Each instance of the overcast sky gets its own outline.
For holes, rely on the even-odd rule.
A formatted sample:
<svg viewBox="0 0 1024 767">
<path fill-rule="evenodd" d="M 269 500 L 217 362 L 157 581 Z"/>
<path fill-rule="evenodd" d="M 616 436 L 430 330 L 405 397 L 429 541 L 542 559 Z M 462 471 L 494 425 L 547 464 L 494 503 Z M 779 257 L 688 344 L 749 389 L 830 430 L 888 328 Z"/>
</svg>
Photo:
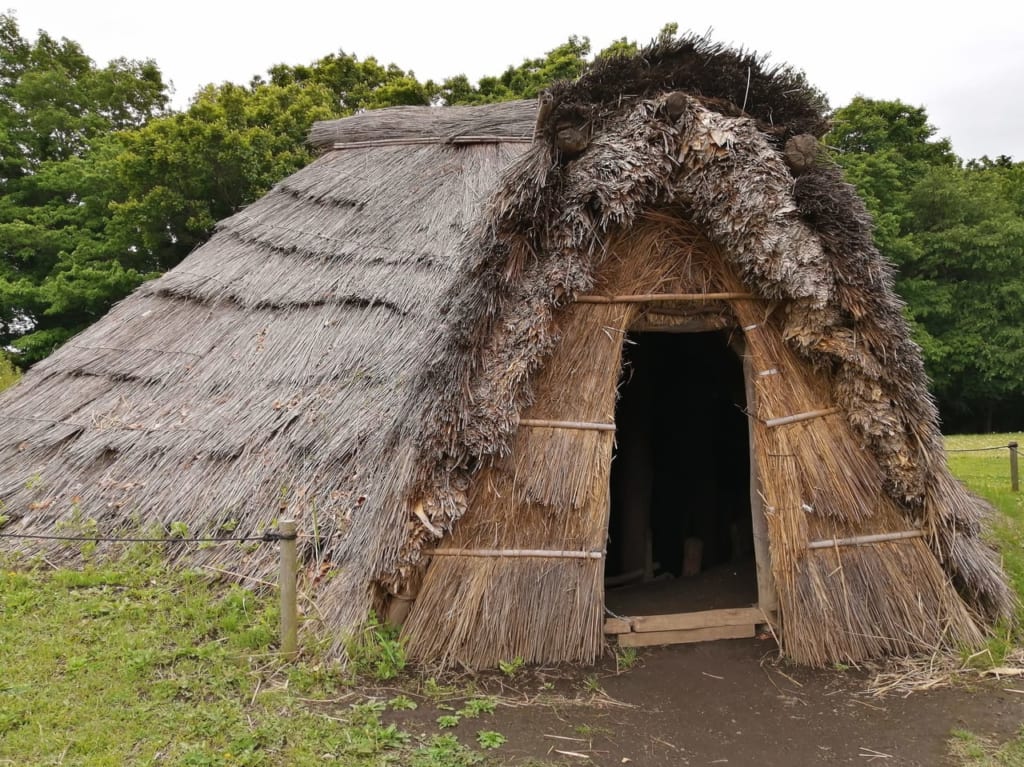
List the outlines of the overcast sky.
<svg viewBox="0 0 1024 767">
<path fill-rule="evenodd" d="M 955 4 L 867 0 L 855 2 L 693 2 L 652 0 L 611 4 L 524 0 L 467 3 L 394 0 L 320 3 L 297 0 L 273 3 L 183 0 L 158 3 L 130 0 L 7 0 L 7 7 L 17 15 L 23 36 L 34 38 L 37 29 L 77 41 L 101 65 L 113 57 L 153 58 L 175 87 L 174 105 L 183 108 L 197 88 L 208 82 L 246 82 L 275 63 L 302 64 L 339 50 L 413 70 L 419 79 L 440 79 L 463 72 L 474 82 L 481 76 L 501 73 L 508 65 L 539 56 L 575 35 L 590 37 L 595 52 L 622 36 L 645 44 L 668 22 L 678 22 L 681 30 L 711 31 L 714 39 L 744 46 L 804 70 L 810 81 L 827 93 L 833 106 L 842 106 L 857 94 L 925 106 L 933 124 L 963 158 L 1007 154 L 1024 161 L 1024 3 L 986 0 Z"/>
</svg>

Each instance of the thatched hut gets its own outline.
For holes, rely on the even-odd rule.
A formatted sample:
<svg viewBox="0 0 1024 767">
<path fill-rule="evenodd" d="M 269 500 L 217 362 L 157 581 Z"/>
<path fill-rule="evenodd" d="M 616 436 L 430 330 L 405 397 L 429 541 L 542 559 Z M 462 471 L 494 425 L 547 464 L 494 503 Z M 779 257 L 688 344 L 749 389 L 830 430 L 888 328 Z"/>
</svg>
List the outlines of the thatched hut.
<svg viewBox="0 0 1024 767">
<path fill-rule="evenodd" d="M 297 518 L 316 612 L 342 644 L 373 610 L 403 624 L 413 657 L 482 666 L 518 656 L 528 661 L 593 661 L 611 632 L 634 644 L 733 635 L 771 621 L 791 658 L 814 665 L 978 643 L 995 620 L 1011 615 L 1014 603 L 995 555 L 981 538 L 985 506 L 950 476 L 925 375 L 862 203 L 817 147 L 826 126 L 822 101 L 800 75 L 747 54 L 691 39 L 652 47 L 636 57 L 599 61 L 579 81 L 556 85 L 542 100 L 462 108 L 395 108 L 316 125 L 311 138 L 322 156 L 220 226 L 214 237 L 176 268 L 136 292 L 34 369 L 0 400 L 0 492 L 8 534 L 86 530 L 100 535 L 185 525 L 194 536 L 257 533 L 286 513 Z M 745 603 L 696 613 L 606 619 L 606 579 L 647 581 L 661 569 L 690 572 L 671 583 L 700 583 L 694 555 L 729 564 L 748 550 L 752 586 Z M 231 543 L 182 550 L 179 557 L 243 575 L 265 578 L 276 566 L 274 548 Z"/>
</svg>

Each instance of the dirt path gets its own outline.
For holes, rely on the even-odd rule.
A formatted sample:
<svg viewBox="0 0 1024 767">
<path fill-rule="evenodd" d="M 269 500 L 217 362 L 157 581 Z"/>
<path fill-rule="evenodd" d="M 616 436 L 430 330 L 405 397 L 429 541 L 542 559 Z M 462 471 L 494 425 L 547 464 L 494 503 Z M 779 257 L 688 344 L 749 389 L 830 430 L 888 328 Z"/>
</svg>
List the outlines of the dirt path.
<svg viewBox="0 0 1024 767">
<path fill-rule="evenodd" d="M 1015 683 L 980 683 L 970 688 L 947 689 L 874 699 L 865 693 L 866 675 L 853 672 L 820 672 L 774 664 L 770 643 L 754 640 L 737 640 L 653 649 L 642 654 L 640 662 L 627 673 L 615 674 L 613 667 L 560 679 L 549 693 L 554 702 L 501 707 L 484 721 L 463 721 L 453 732 L 468 743 L 481 726 L 501 732 L 509 739 L 499 752 L 508 764 L 522 764 L 532 758 L 547 763 L 662 766 L 693 765 L 785 766 L 867 764 L 932 767 L 949 763 L 945 747 L 952 730 L 960 728 L 1003 741 L 1012 736 L 1024 722 L 1024 695 L 1004 690 Z M 543 673 L 533 672 L 529 681 L 518 678 L 510 685 L 498 678 L 485 683 L 506 700 L 531 699 L 544 690 Z M 402 717 L 407 728 L 426 727 L 441 713 L 426 705 Z M 587 757 L 560 755 L 554 750 L 574 751 Z M 597 684 L 605 694 L 592 694 Z"/>
</svg>

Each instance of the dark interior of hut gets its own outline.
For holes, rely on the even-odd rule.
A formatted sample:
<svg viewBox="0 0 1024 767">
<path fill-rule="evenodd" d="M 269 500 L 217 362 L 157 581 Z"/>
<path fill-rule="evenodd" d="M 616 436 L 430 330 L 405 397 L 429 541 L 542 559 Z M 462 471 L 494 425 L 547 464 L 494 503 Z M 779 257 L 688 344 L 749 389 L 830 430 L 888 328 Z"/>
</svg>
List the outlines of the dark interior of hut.
<svg viewBox="0 0 1024 767">
<path fill-rule="evenodd" d="M 645 332 L 628 334 L 616 413 L 616 446 L 611 473 L 611 509 L 606 570 L 606 604 L 619 615 L 681 612 L 751 605 L 757 598 L 750 504 L 749 442 L 742 362 L 730 346 L 727 332 L 685 333 Z"/>
</svg>

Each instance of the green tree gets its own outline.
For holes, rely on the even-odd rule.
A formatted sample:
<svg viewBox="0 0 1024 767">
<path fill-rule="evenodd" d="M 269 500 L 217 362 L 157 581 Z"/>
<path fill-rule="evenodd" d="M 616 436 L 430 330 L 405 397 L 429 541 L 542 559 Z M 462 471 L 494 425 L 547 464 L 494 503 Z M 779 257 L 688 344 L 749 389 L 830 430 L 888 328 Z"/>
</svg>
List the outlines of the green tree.
<svg viewBox="0 0 1024 767">
<path fill-rule="evenodd" d="M 924 109 L 893 101 L 874 101 L 860 97 L 835 113 L 835 126 L 827 138 L 849 180 L 857 186 L 876 222 L 875 239 L 880 249 L 897 267 L 897 289 L 907 302 L 907 313 L 923 352 L 946 427 L 989 430 L 1002 424 L 1010 429 L 1024 413 L 1024 330 L 1020 321 L 1024 314 L 1024 167 L 1004 157 L 994 162 L 986 158 L 963 165 L 946 140 L 937 140 Z"/>
<path fill-rule="evenodd" d="M 49 296 L 55 286 L 45 284 L 55 270 L 64 271 L 74 252 L 95 246 L 106 206 L 89 202 L 87 198 L 98 182 L 84 158 L 112 131 L 133 129 L 164 110 L 168 96 L 159 70 L 153 62 L 118 59 L 98 68 L 76 43 L 65 39 L 57 41 L 42 31 L 34 42 L 21 37 L 15 16 L 3 13 L 0 17 L 0 343 L 7 344 L 29 331 L 37 332 L 36 340 L 46 351 L 69 334 L 56 320 Z"/>
</svg>

